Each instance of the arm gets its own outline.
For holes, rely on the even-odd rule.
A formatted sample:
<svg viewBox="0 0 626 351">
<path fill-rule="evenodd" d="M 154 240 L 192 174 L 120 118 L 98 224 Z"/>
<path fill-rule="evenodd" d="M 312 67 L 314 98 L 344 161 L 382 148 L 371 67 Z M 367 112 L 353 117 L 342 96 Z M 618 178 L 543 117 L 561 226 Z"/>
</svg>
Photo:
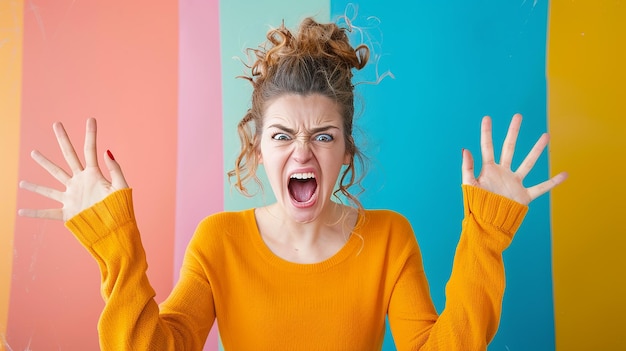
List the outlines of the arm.
<svg viewBox="0 0 626 351">
<path fill-rule="evenodd" d="M 65 220 L 67 226 L 98 263 L 102 278 L 101 291 L 105 304 L 98 326 L 102 350 L 142 349 L 175 350 L 200 350 L 214 320 L 211 289 L 198 264 L 191 255 L 186 256 L 180 280 L 168 300 L 167 306 L 160 309 L 154 299 L 155 293 L 146 276 L 147 263 L 133 211 L 131 191 L 125 181 L 118 163 L 107 153 L 104 158 L 113 181 L 109 182 L 101 173 L 96 156 L 96 121 L 90 118 L 87 122 L 85 142 L 85 166 L 83 167 L 62 125 L 56 122 L 53 127 L 63 154 L 71 170 L 71 175 L 36 151 L 32 153 L 33 159 L 65 186 L 65 192 L 22 181 L 21 187 L 62 203 L 62 208 L 41 210 L 20 210 L 20 215 L 61 220 Z"/>
<path fill-rule="evenodd" d="M 504 142 L 500 164 L 496 164 L 494 160 L 490 117 L 485 117 L 482 122 L 481 143 L 483 166 L 479 177 L 475 179 L 472 154 L 464 149 L 462 170 L 465 212 L 462 232 L 455 256 L 452 274 L 446 288 L 446 306 L 440 317 L 429 322 L 417 319 L 424 312 L 415 308 L 417 300 L 424 300 L 423 294 L 415 294 L 422 289 L 410 288 L 417 283 L 405 283 L 412 281 L 421 282 L 420 286 L 426 284 L 425 278 L 415 279 L 421 269 L 421 261 L 417 254 L 410 258 L 398 280 L 392 299 L 392 306 L 404 316 L 413 314 L 413 318 L 394 318 L 390 307 L 390 322 L 399 350 L 484 350 L 495 334 L 499 323 L 505 283 L 502 253 L 510 243 L 526 212 L 528 203 L 564 181 L 567 175 L 562 173 L 536 186 L 525 188 L 522 183 L 548 142 L 548 134 L 542 135 L 515 173 L 510 168 L 518 132 L 521 122 L 521 115 L 514 115 Z"/>
<path fill-rule="evenodd" d="M 389 309 L 389 319 L 395 342 L 398 350 L 484 350 L 495 334 L 499 321 L 505 284 L 502 252 L 510 243 L 514 233 L 521 223 L 528 207 L 474 186 L 463 185 L 463 189 L 465 209 L 465 213 L 460 240 L 457 247 L 451 276 L 446 286 L 446 306 L 439 317 L 435 313 L 428 292 L 428 284 L 424 275 L 419 249 L 415 248 L 416 254 L 409 256 L 395 285 Z"/>
<path fill-rule="evenodd" d="M 160 309 L 154 299 L 155 293 L 149 282 L 146 274 L 147 266 L 146 258 L 132 208 L 132 194 L 130 189 L 124 189 L 111 194 L 105 199 L 68 220 L 66 225 L 94 258 L 98 264 L 101 272 L 101 293 L 105 303 L 98 325 L 101 350 L 201 350 L 215 318 L 211 288 L 199 264 L 192 255 L 186 254 L 180 279 L 173 291 Z"/>
</svg>

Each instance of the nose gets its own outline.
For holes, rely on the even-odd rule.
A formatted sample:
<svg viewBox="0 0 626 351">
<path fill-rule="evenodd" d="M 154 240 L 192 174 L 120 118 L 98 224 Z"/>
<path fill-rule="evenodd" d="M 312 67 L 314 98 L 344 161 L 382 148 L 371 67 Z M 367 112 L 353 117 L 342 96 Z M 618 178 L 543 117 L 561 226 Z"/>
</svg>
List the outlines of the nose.
<svg viewBox="0 0 626 351">
<path fill-rule="evenodd" d="M 295 148 L 292 155 L 293 155 L 294 160 L 300 163 L 305 163 L 310 160 L 312 156 L 312 152 L 310 143 L 308 140 L 298 139 L 295 143 Z"/>
</svg>

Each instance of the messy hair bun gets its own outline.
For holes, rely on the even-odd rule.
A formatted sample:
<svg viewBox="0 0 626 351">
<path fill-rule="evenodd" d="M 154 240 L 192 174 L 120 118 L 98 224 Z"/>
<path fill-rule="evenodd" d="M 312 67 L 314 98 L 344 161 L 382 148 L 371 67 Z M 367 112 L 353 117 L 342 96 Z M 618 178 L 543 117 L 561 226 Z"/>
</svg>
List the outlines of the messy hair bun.
<svg viewBox="0 0 626 351">
<path fill-rule="evenodd" d="M 262 48 L 251 49 L 257 59 L 251 67 L 251 81 L 256 77 L 262 80 L 271 68 L 279 66 L 280 60 L 287 58 L 294 60 L 302 59 L 306 57 L 312 57 L 320 59 L 324 58 L 338 66 L 342 66 L 350 72 L 351 68 L 361 69 L 365 66 L 369 58 L 369 49 L 364 45 L 360 45 L 356 48 L 351 47 L 345 28 L 341 28 L 334 24 L 322 24 L 309 17 L 302 21 L 295 37 L 283 24 L 278 28 L 269 31 L 267 35 L 267 41 Z"/>
</svg>

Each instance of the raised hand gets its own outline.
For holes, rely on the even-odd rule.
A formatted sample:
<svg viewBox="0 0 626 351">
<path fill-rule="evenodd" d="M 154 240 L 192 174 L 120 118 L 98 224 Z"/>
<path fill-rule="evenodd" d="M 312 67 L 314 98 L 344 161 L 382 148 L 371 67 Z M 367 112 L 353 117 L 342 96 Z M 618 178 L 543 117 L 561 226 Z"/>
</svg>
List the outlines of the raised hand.
<svg viewBox="0 0 626 351">
<path fill-rule="evenodd" d="M 516 171 L 511 171 L 511 164 L 513 157 L 522 119 L 521 114 L 514 114 L 504 141 L 499 165 L 495 162 L 492 135 L 492 125 L 490 117 L 486 116 L 482 119 L 481 135 L 482 168 L 478 177 L 475 177 L 473 157 L 468 150 L 463 150 L 462 177 L 463 184 L 474 185 L 526 205 L 539 196 L 549 191 L 567 178 L 567 174 L 563 172 L 539 184 L 526 188 L 523 184 L 523 180 L 532 169 L 541 154 L 549 142 L 549 135 L 545 133 L 540 137 Z"/>
<path fill-rule="evenodd" d="M 60 220 L 66 221 L 83 210 L 97 203 L 116 190 L 129 188 L 119 165 L 108 151 L 104 156 L 105 163 L 110 173 L 111 182 L 104 177 L 98 165 L 96 146 L 97 125 L 95 119 L 91 118 L 87 120 L 84 147 L 85 166 L 83 166 L 62 124 L 58 122 L 53 124 L 53 129 L 64 157 L 71 171 L 70 175 L 60 166 L 52 162 L 39 152 L 35 150 L 31 152 L 31 157 L 66 188 L 62 191 L 25 181 L 20 182 L 20 187 L 62 203 L 62 208 L 48 209 L 19 209 L 18 214 L 22 216 Z"/>
</svg>

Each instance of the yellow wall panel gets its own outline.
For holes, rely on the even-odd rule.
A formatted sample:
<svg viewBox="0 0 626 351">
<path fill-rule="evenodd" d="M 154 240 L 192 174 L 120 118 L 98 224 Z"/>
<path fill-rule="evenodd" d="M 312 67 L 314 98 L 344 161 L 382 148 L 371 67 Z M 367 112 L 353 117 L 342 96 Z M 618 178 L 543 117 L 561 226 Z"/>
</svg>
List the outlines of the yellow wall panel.
<svg viewBox="0 0 626 351">
<path fill-rule="evenodd" d="M 626 350 L 625 330 L 626 298 L 626 189 L 624 185 L 626 165 L 626 118 L 623 113 L 626 94 L 626 2 L 611 0 L 590 0 L 586 1 L 551 1 L 548 39 L 548 83 L 549 127 L 552 135 L 551 166 L 556 170 L 569 170 L 570 176 L 567 182 L 553 192 L 553 244 L 556 340 L 557 350 Z"/>
</svg>

